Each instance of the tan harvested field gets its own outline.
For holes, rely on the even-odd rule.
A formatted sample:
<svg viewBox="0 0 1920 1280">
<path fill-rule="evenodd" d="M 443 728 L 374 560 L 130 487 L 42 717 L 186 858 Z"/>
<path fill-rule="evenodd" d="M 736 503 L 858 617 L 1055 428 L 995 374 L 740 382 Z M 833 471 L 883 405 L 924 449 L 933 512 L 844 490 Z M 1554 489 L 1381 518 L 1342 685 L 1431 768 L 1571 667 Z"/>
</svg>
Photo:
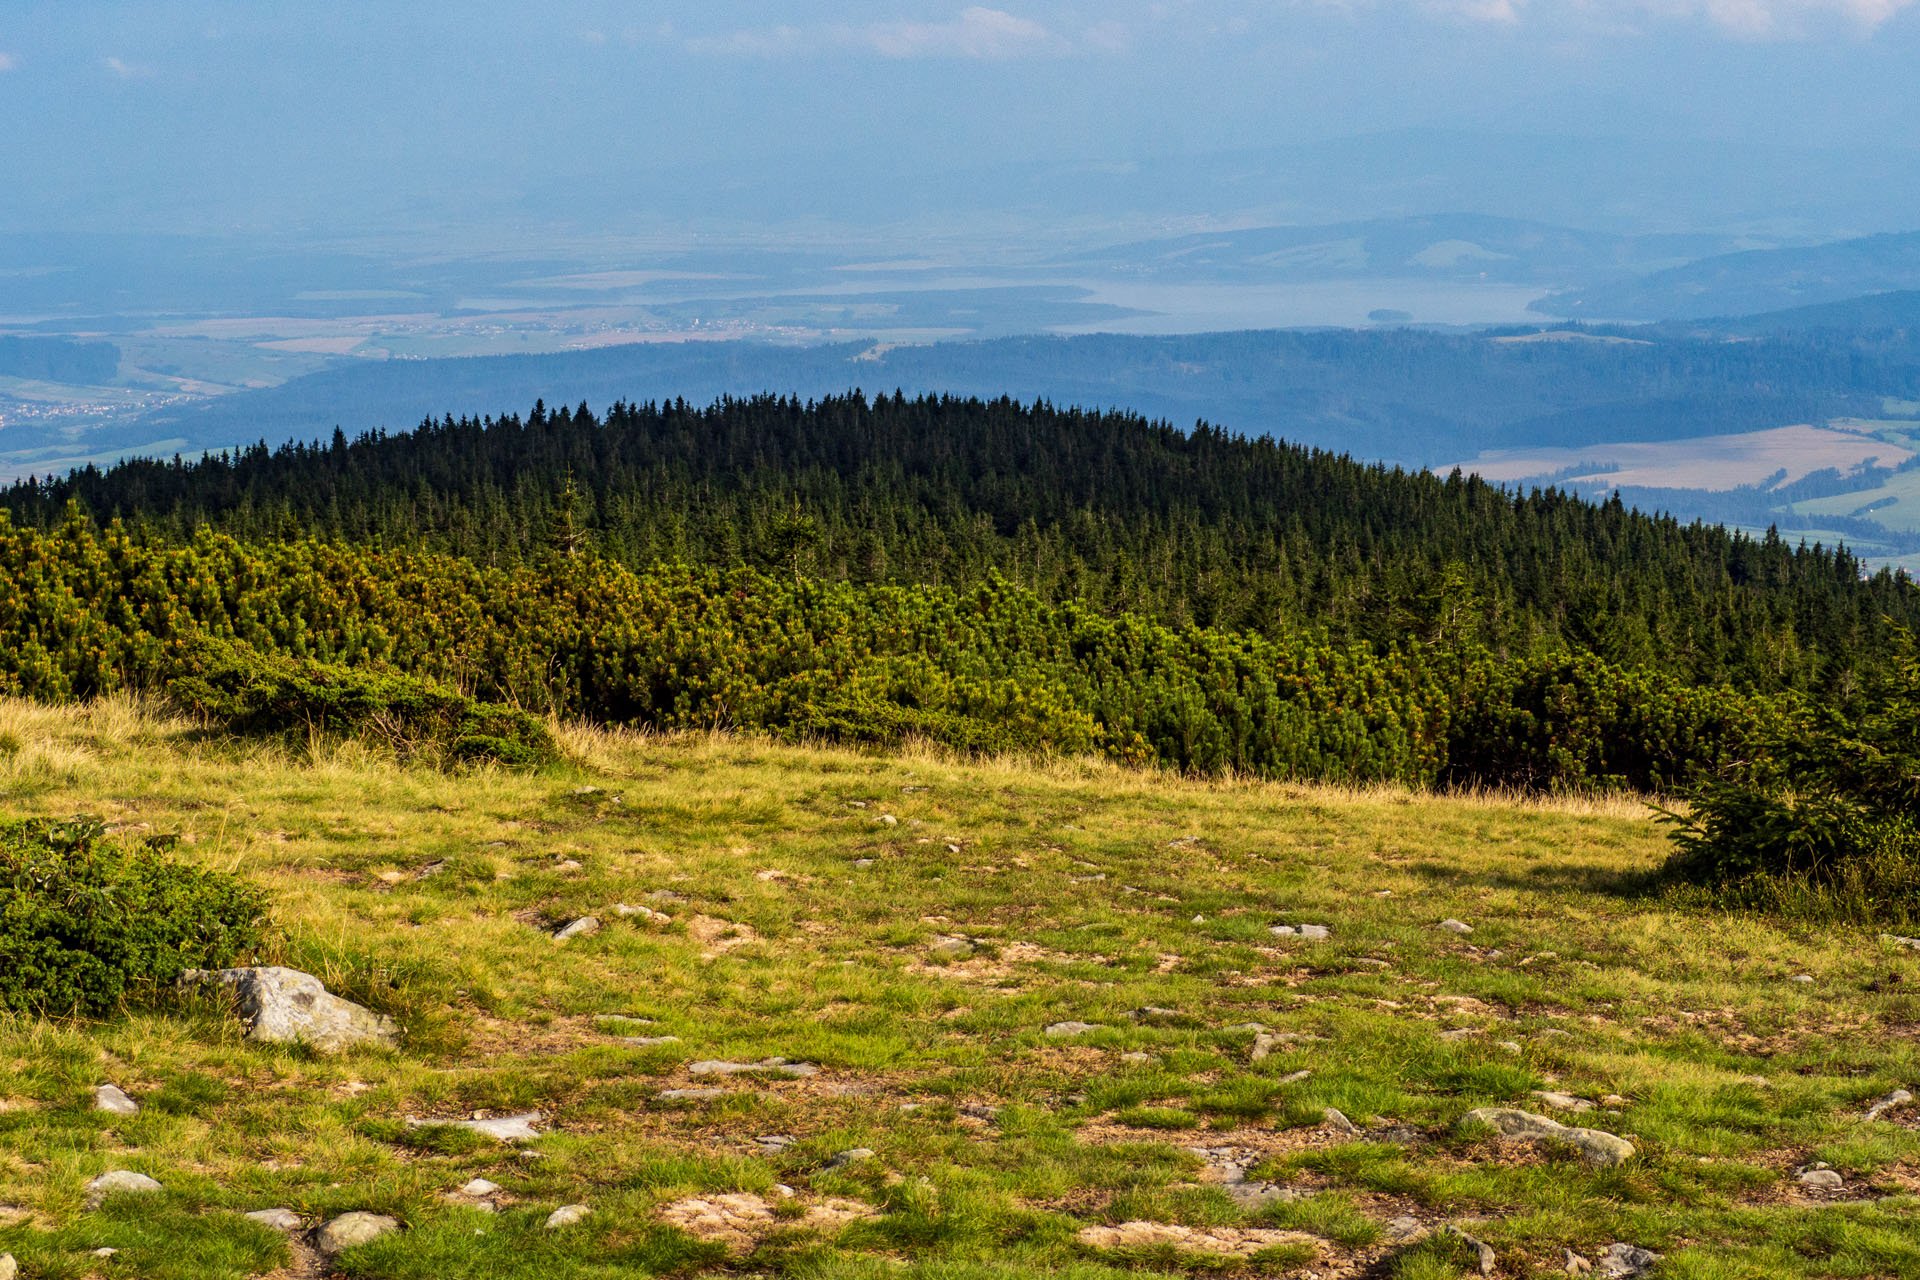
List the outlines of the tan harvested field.
<svg viewBox="0 0 1920 1280">
<path fill-rule="evenodd" d="M 1838 423 L 1825 427 L 1801 424 L 1753 432 L 1662 442 L 1634 442 L 1573 447 L 1485 451 L 1473 459 L 1434 468 L 1437 474 L 1445 475 L 1456 466 L 1496 483 L 1514 483 L 1557 474 L 1578 464 L 1595 463 L 1596 471 L 1561 477 L 1561 482 L 1604 482 L 1623 486 L 1723 490 L 1761 483 L 1784 469 L 1786 483 L 1830 466 L 1845 473 L 1874 460 L 1881 466 L 1895 466 L 1915 455 L 1912 448 L 1877 437 L 1864 422 L 1855 427 Z M 1604 464 L 1618 464 L 1618 471 L 1600 470 Z"/>
</svg>

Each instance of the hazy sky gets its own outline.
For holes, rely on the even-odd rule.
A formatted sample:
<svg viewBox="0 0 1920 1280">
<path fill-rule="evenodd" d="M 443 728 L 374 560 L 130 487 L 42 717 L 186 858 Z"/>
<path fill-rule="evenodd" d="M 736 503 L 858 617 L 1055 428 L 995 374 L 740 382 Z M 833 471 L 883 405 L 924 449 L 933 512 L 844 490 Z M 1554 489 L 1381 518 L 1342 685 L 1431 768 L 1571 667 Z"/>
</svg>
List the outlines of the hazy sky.
<svg viewBox="0 0 1920 1280">
<path fill-rule="evenodd" d="M 730 194 L 750 174 L 793 185 L 843 219 L 862 216 L 853 191 L 993 165 L 1105 166 L 1410 128 L 1905 149 L 1920 144 L 1920 20 L 1915 0 L 1090 0 L 697 2 L 617 3 L 607 0 L 357 2 L 5 0 L 0 26 L 0 229 L 374 229 L 450 215 L 474 223 L 576 217 L 582 229 L 659 217 L 693 223 L 739 213 Z"/>
</svg>

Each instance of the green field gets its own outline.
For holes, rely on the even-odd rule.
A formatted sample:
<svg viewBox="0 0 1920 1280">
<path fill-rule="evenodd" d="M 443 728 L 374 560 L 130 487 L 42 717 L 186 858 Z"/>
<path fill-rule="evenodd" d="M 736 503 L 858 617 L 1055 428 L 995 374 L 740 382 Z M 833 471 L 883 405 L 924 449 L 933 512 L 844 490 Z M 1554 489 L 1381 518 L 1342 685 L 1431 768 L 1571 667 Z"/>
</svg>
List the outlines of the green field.
<svg viewBox="0 0 1920 1280">
<path fill-rule="evenodd" d="M 1655 1276 L 1719 1280 L 1920 1275 L 1920 1109 L 1862 1119 L 1871 1100 L 1915 1079 L 1918 957 L 1865 931 L 1709 913 L 1639 887 L 1668 846 L 1640 803 L 1454 798 L 1181 778 L 1079 760 L 1048 764 L 784 747 L 751 738 L 631 736 L 563 728 L 570 764 L 535 773 L 414 770 L 352 743 L 293 748 L 229 741 L 122 700 L 69 709 L 0 702 L 0 787 L 15 815 L 93 813 L 135 834 L 178 833 L 178 857 L 237 873 L 272 895 L 278 958 L 399 1019 L 400 1047 L 339 1057 L 248 1041 L 221 1009 L 164 998 L 99 1022 L 0 1020 L 0 1242 L 30 1279 L 203 1280 L 250 1276 L 462 1277 L 1207 1275 L 1428 1278 L 1480 1273 L 1450 1224 L 1487 1244 L 1498 1276 L 1559 1275 L 1567 1248 L 1591 1260 L 1616 1241 L 1663 1253 Z M 1461 1120 L 1481 1106 L 1516 1106 L 1626 1138 L 1637 1153 L 1618 1168 L 1593 1167 L 1567 1144 L 1503 1142 Z M 240 1215 L 289 1208 L 306 1227 L 354 1209 L 392 1215 L 399 1229 L 325 1263 L 302 1242 Z M 517 1145 L 432 1123 L 538 1110 L 540 1136 Z M 88 1205 L 87 1183 L 111 1169 L 150 1174 L 163 1189 Z M 697 1061 L 817 1065 L 815 1074 L 693 1074 Z M 92 1110 L 98 1084 L 116 1083 L 142 1105 L 135 1117 Z M 600 931 L 558 944 L 552 930 L 589 913 Z M 1831 1164 L 1839 1187 L 1803 1186 L 1796 1169 Z M 1272 933 L 1299 923 L 1326 926 L 1324 941 Z M 671 920 L 619 917 L 616 904 L 649 905 Z M 592 1210 L 573 1226 L 545 1226 L 567 1204 Z"/>
</svg>

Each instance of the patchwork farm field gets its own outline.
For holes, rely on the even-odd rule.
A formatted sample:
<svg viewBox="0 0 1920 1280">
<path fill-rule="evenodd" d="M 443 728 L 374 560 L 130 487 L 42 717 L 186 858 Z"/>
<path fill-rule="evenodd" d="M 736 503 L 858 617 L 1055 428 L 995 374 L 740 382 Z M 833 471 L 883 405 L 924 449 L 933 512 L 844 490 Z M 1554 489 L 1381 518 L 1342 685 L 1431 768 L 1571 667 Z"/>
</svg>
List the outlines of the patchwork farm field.
<svg viewBox="0 0 1920 1280">
<path fill-rule="evenodd" d="M 354 743 L 295 749 L 225 740 L 126 700 L 63 708 L 0 702 L 0 787 L 14 816 L 95 814 L 128 839 L 177 834 L 173 857 L 236 874 L 268 893 L 274 928 L 268 956 L 395 1020 L 396 1043 L 338 1053 L 251 1040 L 228 1007 L 163 991 L 101 1021 L 0 1017 L 0 1245 L 29 1280 L 724 1275 L 819 1277 L 1536 1276 L 1577 1272 L 1721 1280 L 1920 1275 L 1920 1107 L 1874 1104 L 1917 1080 L 1920 955 L 1874 931 L 1715 913 L 1644 887 L 1669 845 L 1647 807 L 1632 801 L 1531 801 L 1185 779 L 1102 764 L 860 754 L 717 736 L 647 737 L 563 729 L 569 764 L 536 772 L 409 769 Z M 144 1175 L 158 1187 L 110 1193 L 112 1173 Z M 104 1084 L 137 1108 L 99 1109 Z"/>
</svg>

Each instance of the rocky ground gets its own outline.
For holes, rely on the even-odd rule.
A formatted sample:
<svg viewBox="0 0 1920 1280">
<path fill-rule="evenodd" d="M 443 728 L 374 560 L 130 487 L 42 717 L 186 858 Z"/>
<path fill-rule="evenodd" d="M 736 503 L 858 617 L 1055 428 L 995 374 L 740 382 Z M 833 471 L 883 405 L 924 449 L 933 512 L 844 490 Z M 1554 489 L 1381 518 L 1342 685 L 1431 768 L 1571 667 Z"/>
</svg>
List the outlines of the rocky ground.
<svg viewBox="0 0 1920 1280">
<path fill-rule="evenodd" d="M 731 740 L 569 735 L 577 766 L 546 775 L 405 771 L 351 746 L 292 753 L 210 742 L 123 703 L 63 712 L 0 703 L 0 774 L 12 813 L 98 812 L 131 833 L 179 832 L 181 856 L 242 872 L 273 893 L 279 934 L 265 971 L 200 975 L 105 1023 L 0 1020 L 0 1251 L 0 1277 L 602 1277 L 689 1274 L 972 1277 L 1158 1275 L 1815 1277 L 1920 1275 L 1920 1109 L 1913 1105 L 1916 947 L 1874 930 L 1705 914 L 1643 887 L 1665 850 L 1662 831 L 1632 802 L 1542 804 L 1184 781 L 1099 767 L 872 757 Z"/>
</svg>

